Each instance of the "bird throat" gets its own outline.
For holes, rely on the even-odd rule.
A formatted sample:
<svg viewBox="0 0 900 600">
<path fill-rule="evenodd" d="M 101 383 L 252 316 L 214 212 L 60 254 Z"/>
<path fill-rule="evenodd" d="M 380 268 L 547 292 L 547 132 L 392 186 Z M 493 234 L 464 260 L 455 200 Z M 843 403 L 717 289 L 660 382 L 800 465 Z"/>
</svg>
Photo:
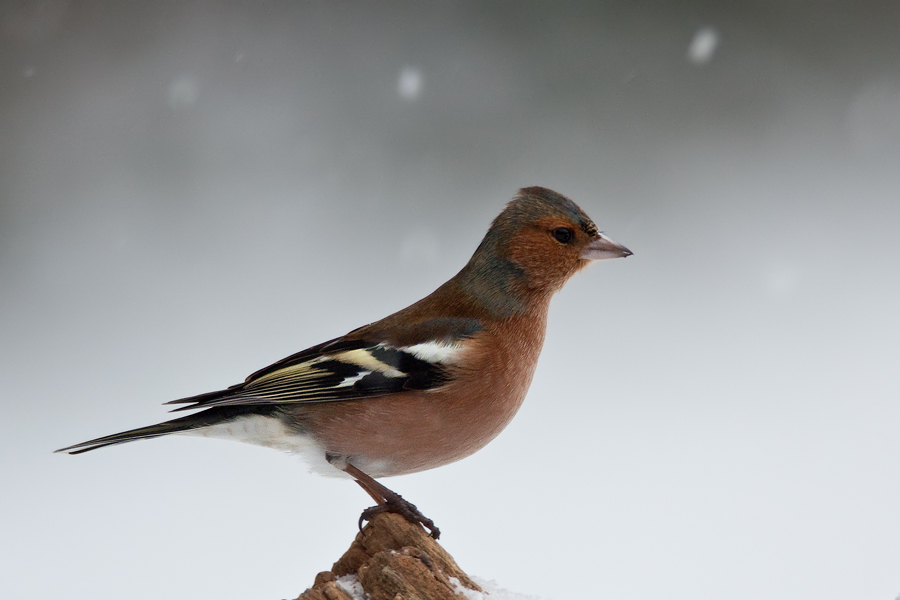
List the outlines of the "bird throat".
<svg viewBox="0 0 900 600">
<path fill-rule="evenodd" d="M 531 307 L 527 297 L 521 293 L 528 276 L 523 268 L 507 259 L 495 256 L 486 257 L 475 255 L 458 276 L 461 290 L 468 294 L 495 317 L 506 318 L 525 312 Z"/>
</svg>

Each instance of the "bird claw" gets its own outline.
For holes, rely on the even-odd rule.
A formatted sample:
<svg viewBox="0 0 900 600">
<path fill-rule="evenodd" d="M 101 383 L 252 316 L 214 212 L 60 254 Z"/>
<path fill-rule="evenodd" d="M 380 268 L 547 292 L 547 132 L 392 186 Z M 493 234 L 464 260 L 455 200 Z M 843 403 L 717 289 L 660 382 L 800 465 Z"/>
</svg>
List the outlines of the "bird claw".
<svg viewBox="0 0 900 600">
<path fill-rule="evenodd" d="M 439 538 L 440 531 L 433 521 L 422 514 L 415 505 L 407 501 L 397 494 L 391 497 L 385 499 L 384 503 L 368 508 L 361 513 L 358 524 L 361 531 L 362 530 L 363 522 L 371 520 L 375 515 L 388 512 L 398 514 L 405 518 L 409 522 L 419 525 L 428 530 L 431 537 L 436 540 Z"/>
</svg>

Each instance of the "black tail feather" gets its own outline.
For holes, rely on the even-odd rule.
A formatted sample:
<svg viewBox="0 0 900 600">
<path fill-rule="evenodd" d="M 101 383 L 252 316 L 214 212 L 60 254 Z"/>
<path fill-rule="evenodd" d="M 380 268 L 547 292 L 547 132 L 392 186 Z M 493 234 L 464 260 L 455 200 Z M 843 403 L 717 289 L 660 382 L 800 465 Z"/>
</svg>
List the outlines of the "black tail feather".
<svg viewBox="0 0 900 600">
<path fill-rule="evenodd" d="M 239 417 L 251 414 L 267 416 L 280 412 L 278 406 L 238 406 L 214 407 L 186 416 L 146 427 L 139 428 L 98 438 L 56 450 L 55 452 L 67 452 L 74 455 L 105 447 L 143 439 L 149 439 L 206 427 L 231 421 Z"/>
<path fill-rule="evenodd" d="M 67 452 L 74 455 L 108 446 L 144 439 L 149 439 L 196 428 L 210 423 L 202 423 L 196 417 L 201 415 L 191 415 L 191 416 L 136 429 L 98 438 L 56 450 L 55 452 Z"/>
<path fill-rule="evenodd" d="M 135 440 L 122 440 L 120 441 L 116 441 L 97 444 L 89 447 L 85 447 L 77 450 L 73 450 L 69 451 L 70 449 L 79 447 L 78 445 L 53 451 L 56 453 L 68 451 L 68 454 L 75 455 L 87 452 L 108 446 L 116 445 Z M 134 438 L 137 439 L 151 439 L 149 438 Z"/>
</svg>

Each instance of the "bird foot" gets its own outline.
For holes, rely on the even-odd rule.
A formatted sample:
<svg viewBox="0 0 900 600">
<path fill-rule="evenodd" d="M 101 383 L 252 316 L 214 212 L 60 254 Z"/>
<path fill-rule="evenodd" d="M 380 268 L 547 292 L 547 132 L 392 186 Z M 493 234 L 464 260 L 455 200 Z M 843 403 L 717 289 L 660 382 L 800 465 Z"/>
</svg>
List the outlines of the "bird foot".
<svg viewBox="0 0 900 600">
<path fill-rule="evenodd" d="M 363 522 L 371 520 L 375 515 L 387 512 L 401 515 L 409 522 L 420 525 L 424 528 L 429 531 L 431 537 L 436 540 L 439 538 L 440 531 L 433 521 L 422 514 L 415 505 L 404 499 L 398 494 L 394 494 L 385 498 L 385 502 L 369 508 L 363 511 L 359 519 L 359 528 L 362 529 Z"/>
</svg>

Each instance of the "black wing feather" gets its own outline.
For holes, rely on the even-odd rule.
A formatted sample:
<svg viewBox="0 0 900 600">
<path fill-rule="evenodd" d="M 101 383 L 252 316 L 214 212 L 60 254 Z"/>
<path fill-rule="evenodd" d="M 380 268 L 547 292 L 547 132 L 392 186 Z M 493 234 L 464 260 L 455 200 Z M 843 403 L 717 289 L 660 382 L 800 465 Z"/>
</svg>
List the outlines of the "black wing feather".
<svg viewBox="0 0 900 600">
<path fill-rule="evenodd" d="M 250 375 L 244 382 L 221 391 L 208 393 L 172 401 L 166 404 L 186 404 L 172 412 L 218 406 L 248 406 L 328 402 L 368 398 L 410 390 L 428 390 L 442 386 L 453 377 L 448 365 L 438 361 L 424 360 L 408 350 L 411 346 L 428 341 L 452 345 L 462 343 L 481 332 L 481 326 L 478 320 L 442 317 L 412 325 L 396 334 L 403 344 L 390 343 L 381 335 L 359 339 L 336 338 L 289 356 Z"/>
<path fill-rule="evenodd" d="M 372 397 L 410 390 L 426 390 L 438 387 L 449 381 L 450 375 L 446 365 L 420 359 L 403 349 L 380 344 L 354 342 L 346 345 L 342 344 L 337 352 L 327 354 L 306 352 L 290 357 L 256 373 L 244 383 L 221 391 L 173 401 L 167 404 L 186 404 L 172 412 L 216 406 L 239 406 L 342 401 Z"/>
</svg>

